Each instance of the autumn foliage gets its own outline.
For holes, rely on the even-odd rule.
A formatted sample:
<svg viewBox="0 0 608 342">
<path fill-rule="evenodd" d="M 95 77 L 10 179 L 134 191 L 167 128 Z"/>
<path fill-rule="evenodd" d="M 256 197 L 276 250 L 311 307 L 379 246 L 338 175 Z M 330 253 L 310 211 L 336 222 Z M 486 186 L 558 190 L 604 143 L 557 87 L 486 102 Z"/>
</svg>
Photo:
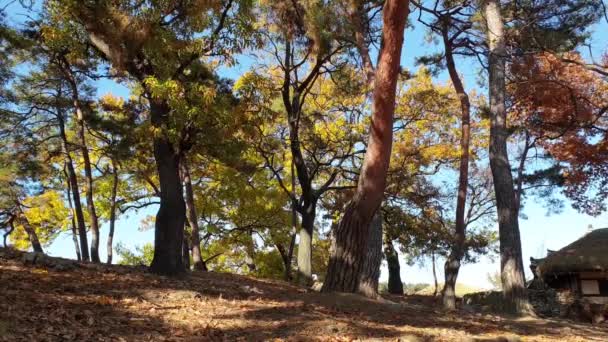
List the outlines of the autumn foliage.
<svg viewBox="0 0 608 342">
<path fill-rule="evenodd" d="M 606 77 L 585 66 L 585 62 L 578 53 L 568 53 L 561 56 L 547 53 L 528 55 L 516 60 L 511 67 L 512 77 L 510 88 L 512 101 L 511 114 L 521 125 L 525 125 L 547 152 L 560 163 L 565 183 L 565 193 L 575 201 L 575 206 L 590 214 L 597 215 L 606 209 L 606 200 L 608 196 L 608 133 L 608 81 Z"/>
</svg>

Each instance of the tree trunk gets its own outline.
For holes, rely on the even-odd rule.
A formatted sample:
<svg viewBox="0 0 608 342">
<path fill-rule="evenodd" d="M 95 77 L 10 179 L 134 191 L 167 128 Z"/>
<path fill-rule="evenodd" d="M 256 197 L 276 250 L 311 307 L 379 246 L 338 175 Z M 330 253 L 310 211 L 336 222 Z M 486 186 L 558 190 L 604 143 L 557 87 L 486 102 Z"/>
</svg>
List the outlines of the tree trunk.
<svg viewBox="0 0 608 342">
<path fill-rule="evenodd" d="M 186 272 L 182 258 L 182 247 L 183 233 L 186 213 L 182 187 L 179 171 L 180 158 L 165 131 L 170 109 L 167 103 L 161 100 L 155 99 L 150 97 L 150 111 L 152 124 L 156 131 L 153 138 L 154 155 L 160 184 L 160 206 L 156 216 L 155 229 L 154 256 L 150 268 L 152 272 L 165 275 L 174 275 Z"/>
<path fill-rule="evenodd" d="M 484 4 L 484 11 L 487 22 L 487 34 L 489 49 L 489 79 L 491 124 L 489 153 L 495 191 L 498 216 L 501 263 L 501 277 L 505 302 L 505 311 L 517 314 L 525 314 L 531 312 L 526 290 L 519 228 L 518 223 L 518 213 L 513 181 L 508 157 L 507 146 L 508 130 L 505 103 L 505 85 L 506 55 L 505 40 L 503 30 L 504 26 L 500 10 L 500 4 L 495 0 L 487 0 Z"/>
<path fill-rule="evenodd" d="M 297 233 L 297 226 L 294 226 L 292 232 L 289 246 L 286 258 L 284 259 L 285 273 L 284 278 L 288 281 L 292 280 L 291 268 L 295 246 L 295 242 Z"/>
<path fill-rule="evenodd" d="M 18 218 L 21 222 L 22 225 L 28 236 L 30 242 L 32 246 L 34 252 L 44 253 L 36 232 L 34 227 L 31 226 L 28 219 L 26 218 L 24 213 L 20 207 L 19 205 L 19 218 Z"/>
<path fill-rule="evenodd" d="M 69 183 L 69 187 L 72 193 L 74 211 L 74 215 L 78 224 L 78 231 L 80 243 L 80 249 L 83 262 L 84 261 L 90 261 L 86 228 L 80 197 L 79 187 L 75 172 L 71 155 L 69 151 L 69 145 L 65 130 L 65 122 L 63 116 L 59 111 L 57 116 L 62 142 L 62 147 L 65 157 L 66 170 Z"/>
<path fill-rule="evenodd" d="M 99 253 L 99 231 L 98 218 L 96 212 L 93 195 L 93 180 L 91 164 L 87 144 L 86 146 L 85 127 L 81 109 L 76 107 L 77 119 L 78 117 L 78 135 L 80 142 L 80 148 L 84 163 L 85 177 L 86 181 L 85 192 L 87 209 L 89 214 L 90 221 L 91 239 L 90 254 L 92 262 L 98 263 L 100 262 Z M 74 101 L 75 105 L 78 106 L 78 100 Z"/>
<path fill-rule="evenodd" d="M 316 215 L 316 201 L 305 201 L 302 213 L 302 223 L 299 235 L 298 253 L 297 257 L 298 273 L 297 280 L 299 284 L 307 286 L 312 284 L 312 242 L 314 230 L 314 223 Z"/>
<path fill-rule="evenodd" d="M 185 156 L 181 161 L 181 167 L 184 187 L 185 189 L 185 199 L 187 218 L 191 231 L 191 244 L 193 264 L 193 269 L 197 271 L 208 271 L 204 262 L 203 262 L 200 245 L 200 229 L 198 223 L 198 217 L 197 217 L 192 184 L 189 165 Z"/>
<path fill-rule="evenodd" d="M 359 282 L 359 287 L 358 292 L 363 294 L 367 297 L 373 298 L 378 297 L 378 283 L 380 275 L 380 268 L 382 261 L 382 222 L 383 220 L 381 211 L 379 209 L 374 216 L 370 225 L 369 234 L 367 245 L 367 256 L 364 260 L 364 264 L 361 271 L 361 278 Z"/>
<path fill-rule="evenodd" d="M 403 295 L 403 284 L 400 275 L 400 264 L 398 254 L 394 247 L 392 239 L 389 234 L 384 233 L 384 254 L 386 258 L 388 266 L 388 291 L 390 294 Z"/>
<path fill-rule="evenodd" d="M 455 288 L 458 274 L 461 262 L 460 258 L 457 256 L 456 252 L 452 251 L 448 257 L 445 262 L 444 268 L 444 272 L 445 280 L 444 286 L 441 292 L 443 305 L 444 309 L 451 310 L 456 309 L 456 301 Z"/>
<path fill-rule="evenodd" d="M 438 290 L 438 279 L 436 271 L 436 260 L 435 253 L 433 250 L 431 254 L 432 258 L 432 270 L 434 282 L 434 289 L 433 296 L 434 298 L 437 294 Z"/>
<path fill-rule="evenodd" d="M 323 287 L 324 292 L 334 291 L 353 292 L 358 291 L 362 265 L 365 260 L 370 223 L 382 200 L 386 182 L 386 177 L 390 159 L 392 143 L 396 85 L 400 69 L 400 59 L 405 25 L 409 9 L 409 0 L 389 0 L 385 2 L 383 13 L 383 40 L 374 82 L 373 104 L 369 142 L 358 182 L 358 187 L 353 199 L 347 206 L 343 217 L 335 233 L 335 245 L 330 260 L 327 274 Z"/>
<path fill-rule="evenodd" d="M 117 204 L 116 202 L 118 183 L 119 180 L 118 175 L 118 171 L 115 163 L 112 160 L 113 175 L 113 179 L 111 197 L 110 217 L 108 238 L 107 245 L 107 265 L 112 264 L 113 252 L 113 240 L 115 228 L 116 214 L 116 208 Z"/>
<path fill-rule="evenodd" d="M 445 309 L 452 310 L 456 308 L 455 286 L 458 275 L 461 262 L 465 252 L 466 230 L 465 213 L 468 185 L 470 132 L 470 104 L 469 97 L 465 90 L 460 77 L 457 72 L 452 50 L 453 48 L 448 33 L 449 23 L 446 23 L 443 29 L 443 36 L 446 64 L 452 83 L 460 101 L 461 109 L 461 135 L 460 146 L 461 152 L 459 170 L 459 181 L 457 198 L 455 228 L 455 237 L 451 251 L 445 263 L 445 281 L 442 293 L 443 306 Z"/>
<path fill-rule="evenodd" d="M 296 195 L 295 188 L 296 190 L 296 183 L 295 168 L 294 163 L 291 163 L 291 224 L 292 232 L 288 251 L 286 256 L 283 261 L 284 261 L 285 271 L 284 277 L 286 281 L 292 280 L 291 267 L 295 247 L 296 237 L 298 232 L 297 223 L 297 203 L 295 199 Z"/>
<path fill-rule="evenodd" d="M 182 241 L 182 258 L 185 270 L 189 270 L 190 268 L 190 246 L 188 245 L 188 241 L 186 237 L 184 237 Z"/>
<path fill-rule="evenodd" d="M 66 176 L 67 190 L 66 192 L 68 201 L 69 209 L 71 213 L 70 215 L 71 225 L 72 237 L 74 245 L 77 258 L 78 261 L 82 261 L 82 259 L 80 251 L 80 247 L 78 241 L 76 225 L 75 217 L 73 207 L 71 195 L 69 179 L 68 178 L 68 174 L 64 166 L 64 175 Z"/>
<path fill-rule="evenodd" d="M 82 155 L 85 174 L 85 191 L 87 210 L 89 214 L 91 235 L 91 242 L 90 251 L 91 261 L 95 263 L 100 263 L 99 252 L 99 224 L 96 212 L 93 195 L 94 191 L 93 186 L 93 180 L 91 163 L 86 138 L 86 130 L 82 107 L 80 102 L 77 82 L 72 73 L 69 65 L 66 60 L 63 66 L 65 75 L 70 85 L 72 93 L 72 101 L 76 116 L 76 121 L 78 126 L 77 130 L 77 134 L 79 142 L 79 148 Z"/>
<path fill-rule="evenodd" d="M 257 268 L 256 269 L 255 258 L 255 243 L 253 237 L 253 231 L 249 229 L 247 236 L 246 235 L 245 249 L 246 253 L 245 262 L 248 268 L 249 273 L 255 273 Z"/>
<path fill-rule="evenodd" d="M 367 42 L 365 37 L 368 30 L 367 17 L 364 7 L 364 2 L 357 0 L 351 0 L 349 5 L 351 6 L 349 13 L 351 22 L 354 29 L 354 41 L 362 61 L 362 65 L 366 78 L 366 83 L 370 88 L 373 87 L 374 73 L 374 69 Z"/>
<path fill-rule="evenodd" d="M 5 232 L 3 235 L 3 242 L 4 248 L 8 247 L 7 240 L 7 239 L 12 233 L 15 230 L 14 223 L 15 218 L 14 215 L 10 217 L 7 223 L 9 227 Z"/>
</svg>

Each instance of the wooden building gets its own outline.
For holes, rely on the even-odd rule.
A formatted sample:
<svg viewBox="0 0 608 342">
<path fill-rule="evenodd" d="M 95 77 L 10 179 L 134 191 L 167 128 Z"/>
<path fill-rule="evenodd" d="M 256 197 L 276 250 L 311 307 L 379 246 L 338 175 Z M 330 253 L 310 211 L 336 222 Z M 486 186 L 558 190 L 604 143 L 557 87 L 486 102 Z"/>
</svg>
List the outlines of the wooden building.
<svg viewBox="0 0 608 342">
<path fill-rule="evenodd" d="M 550 251 L 546 258 L 533 260 L 536 264 L 535 274 L 548 286 L 560 292 L 568 292 L 577 298 L 584 298 L 587 302 L 597 304 L 608 304 L 608 228 L 591 230 L 586 235 L 557 251 Z"/>
</svg>

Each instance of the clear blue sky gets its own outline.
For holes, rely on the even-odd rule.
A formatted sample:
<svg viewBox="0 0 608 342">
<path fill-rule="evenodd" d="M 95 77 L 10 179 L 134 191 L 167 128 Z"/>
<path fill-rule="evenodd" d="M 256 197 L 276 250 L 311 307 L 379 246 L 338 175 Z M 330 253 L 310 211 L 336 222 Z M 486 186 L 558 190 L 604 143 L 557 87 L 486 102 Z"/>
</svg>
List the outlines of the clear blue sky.
<svg viewBox="0 0 608 342">
<path fill-rule="evenodd" d="M 520 224 L 525 265 L 527 270 L 529 256 L 542 257 L 546 249 L 558 249 L 583 235 L 587 230 L 587 225 L 592 224 L 595 228 L 608 227 L 608 214 L 596 218 L 581 214 L 572 209 L 567 201 L 564 210 L 559 214 L 547 216 L 545 208 L 532 197 L 527 203 L 523 213 L 529 218 L 520 220 Z M 120 218 L 116 226 L 115 242 L 120 242 L 131 248 L 154 240 L 153 230 L 142 231 L 138 229 L 142 218 L 156 213 L 157 207 L 153 206 L 138 212 L 132 212 Z M 425 41 L 425 31 L 418 24 L 414 23 L 414 29 L 407 30 L 401 66 L 414 70 L 414 58 L 438 49 Z M 499 268 L 498 259 L 483 258 L 476 264 L 462 266 L 458 282 L 481 287 L 488 287 L 487 274 L 496 272 Z M 408 266 L 402 261 L 401 275 L 404 282 L 413 283 L 421 282 L 432 283 L 431 266 L 428 262 L 421 266 Z M 597 57 L 608 48 L 608 26 L 604 21 L 594 27 L 592 39 L 593 53 Z M 48 254 L 73 258 L 75 254 L 70 234 L 63 234 L 47 249 Z M 476 79 L 479 67 L 474 60 L 458 60 L 459 69 L 469 90 L 476 87 Z M 109 93 L 124 97 L 128 96 L 128 89 L 109 80 L 98 81 L 98 95 Z M 235 67 L 221 70 L 222 76 L 234 79 L 247 70 L 253 61 L 250 57 L 243 57 Z M 24 17 L 15 15 L 26 12 L 18 8 L 18 4 L 14 3 L 8 9 L 10 23 L 21 23 Z M 100 249 L 101 258 L 105 261 L 106 249 L 107 224 L 103 224 Z M 443 277 L 443 265 L 441 260 L 437 263 L 440 281 Z M 386 282 L 387 276 L 386 267 L 382 268 L 381 280 Z M 447 79 L 446 75 L 440 75 L 439 79 L 443 82 Z M 0 4 L 4 5 L 8 1 L 2 0 Z"/>
</svg>

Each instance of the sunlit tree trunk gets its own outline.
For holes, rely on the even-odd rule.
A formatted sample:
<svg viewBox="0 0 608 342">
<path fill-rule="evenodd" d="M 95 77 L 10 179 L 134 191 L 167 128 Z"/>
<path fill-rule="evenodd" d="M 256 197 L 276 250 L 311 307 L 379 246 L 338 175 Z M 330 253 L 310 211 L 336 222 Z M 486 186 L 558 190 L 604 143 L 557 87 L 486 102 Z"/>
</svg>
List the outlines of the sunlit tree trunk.
<svg viewBox="0 0 608 342">
<path fill-rule="evenodd" d="M 505 99 L 506 52 L 504 32 L 504 26 L 499 2 L 495 0 L 486 0 L 484 4 L 483 12 L 487 21 L 487 37 L 489 49 L 489 78 L 491 127 L 489 152 L 490 156 L 490 163 L 494 184 L 498 216 L 501 264 L 501 277 L 505 302 L 505 310 L 517 314 L 530 313 L 530 307 L 525 287 L 525 282 L 520 235 L 518 223 L 518 210 L 515 191 L 508 157 L 507 144 L 508 132 Z"/>
<path fill-rule="evenodd" d="M 297 282 L 303 285 L 310 285 L 312 281 L 312 242 L 314 231 L 314 223 L 316 215 L 316 201 L 311 202 L 306 201 L 303 206 L 301 227 L 299 233 L 299 238 L 297 260 L 298 269 Z"/>
<path fill-rule="evenodd" d="M 247 265 L 249 273 L 255 273 L 257 269 L 255 261 L 255 245 L 253 233 L 253 230 L 248 230 L 245 243 L 245 264 Z"/>
<path fill-rule="evenodd" d="M 432 271 L 434 282 L 434 289 L 433 296 L 434 298 L 437 294 L 438 290 L 438 279 L 436 271 L 436 256 L 435 251 L 433 251 L 431 252 L 432 262 Z"/>
<path fill-rule="evenodd" d="M 17 220 L 20 222 L 27 234 L 33 250 L 35 252 L 44 253 L 38 237 L 34 227 L 32 227 L 29 221 L 22 210 L 20 205 L 18 202 L 17 206 L 19 211 Z"/>
<path fill-rule="evenodd" d="M 112 188 L 110 202 L 110 209 L 109 230 L 107 244 L 107 264 L 112 264 L 113 252 L 113 240 L 115 228 L 116 216 L 117 203 L 116 203 L 118 184 L 119 180 L 117 167 L 115 162 L 112 160 Z"/>
<path fill-rule="evenodd" d="M 454 88 L 459 98 L 461 110 L 461 127 L 459 177 L 456 211 L 455 230 L 455 237 L 451 251 L 445 263 L 445 281 L 442 294 L 443 308 L 451 310 L 456 309 L 456 302 L 455 287 L 462 259 L 465 252 L 466 229 L 465 216 L 465 210 L 467 197 L 469 165 L 470 125 L 470 101 L 456 68 L 453 53 L 453 47 L 448 35 L 449 23 L 446 23 L 443 29 L 442 36 L 444 45 L 446 65 Z"/>
<path fill-rule="evenodd" d="M 193 265 L 193 269 L 197 271 L 208 271 L 202 257 L 200 245 L 200 230 L 196 210 L 193 191 L 192 182 L 190 174 L 190 168 L 187 160 L 184 156 L 181 161 L 181 168 L 185 193 L 185 199 L 187 218 L 191 231 L 191 245 Z"/>
<path fill-rule="evenodd" d="M 66 170 L 68 178 L 70 190 L 72 193 L 74 212 L 78 226 L 78 231 L 82 261 L 90 261 L 88 246 L 87 234 L 80 196 L 79 187 L 75 172 L 71 155 L 69 151 L 69 145 L 65 129 L 65 123 L 64 118 L 61 112 L 58 112 L 57 116 L 60 135 L 62 142 L 62 149 L 64 154 Z"/>
<path fill-rule="evenodd" d="M 343 217 L 335 233 L 335 246 L 331 255 L 327 274 L 323 287 L 323 291 L 355 292 L 359 290 L 359 281 L 366 254 L 370 223 L 383 198 L 392 147 L 393 125 L 396 85 L 400 70 L 400 59 L 405 25 L 409 10 L 409 0 L 387 0 L 383 10 L 383 40 L 374 82 L 373 105 L 369 140 L 355 195 L 347 206 Z"/>
<path fill-rule="evenodd" d="M 63 59 L 63 68 L 64 74 L 70 86 L 72 94 L 72 104 L 74 108 L 77 127 L 78 145 L 83 159 L 83 163 L 85 174 L 85 193 L 87 209 L 90 221 L 91 239 L 90 253 L 91 261 L 96 263 L 100 263 L 99 252 L 99 224 L 93 196 L 94 190 L 92 170 L 89 152 L 86 139 L 86 126 L 82 106 L 79 97 L 78 85 L 67 61 Z"/>
<path fill-rule="evenodd" d="M 67 170 L 66 171 L 67 165 L 64 169 L 64 174 L 66 177 L 66 181 L 67 189 L 66 193 L 68 201 L 68 208 L 70 211 L 71 228 L 73 241 L 78 262 L 83 260 L 82 259 L 80 251 L 80 247 L 78 241 L 78 237 L 74 212 L 71 193 L 70 188 L 70 182 L 69 182 Z"/>
</svg>

